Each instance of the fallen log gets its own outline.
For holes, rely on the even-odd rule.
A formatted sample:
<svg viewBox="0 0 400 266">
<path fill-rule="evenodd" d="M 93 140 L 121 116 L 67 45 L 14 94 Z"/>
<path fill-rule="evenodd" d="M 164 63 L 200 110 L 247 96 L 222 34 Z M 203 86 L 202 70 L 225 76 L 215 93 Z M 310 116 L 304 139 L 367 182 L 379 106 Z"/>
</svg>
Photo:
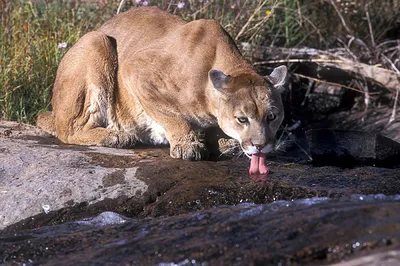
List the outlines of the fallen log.
<svg viewBox="0 0 400 266">
<path fill-rule="evenodd" d="M 370 65 L 354 60 L 345 57 L 328 51 L 324 51 L 311 48 L 287 48 L 265 47 L 257 47 L 250 50 L 250 55 L 253 60 L 253 65 L 258 66 L 271 64 L 294 63 L 315 63 L 323 67 L 337 68 L 350 74 L 358 79 L 367 80 L 389 90 L 389 91 L 394 92 L 400 89 L 400 74 L 394 71 L 380 67 L 380 65 Z M 246 54 L 248 54 L 248 47 L 247 49 Z"/>
</svg>

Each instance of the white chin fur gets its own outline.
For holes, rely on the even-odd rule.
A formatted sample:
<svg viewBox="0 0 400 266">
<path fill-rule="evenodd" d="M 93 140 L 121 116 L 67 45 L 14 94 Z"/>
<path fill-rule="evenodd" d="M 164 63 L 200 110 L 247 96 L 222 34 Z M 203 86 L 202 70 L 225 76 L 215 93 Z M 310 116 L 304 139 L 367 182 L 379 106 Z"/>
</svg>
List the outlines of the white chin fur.
<svg viewBox="0 0 400 266">
<path fill-rule="evenodd" d="M 243 150 L 247 157 L 251 158 L 251 155 L 259 153 L 263 153 L 265 154 L 271 152 L 273 149 L 271 144 L 267 144 L 260 152 L 255 146 L 250 146 L 249 148 L 245 149 L 241 146 Z"/>
</svg>

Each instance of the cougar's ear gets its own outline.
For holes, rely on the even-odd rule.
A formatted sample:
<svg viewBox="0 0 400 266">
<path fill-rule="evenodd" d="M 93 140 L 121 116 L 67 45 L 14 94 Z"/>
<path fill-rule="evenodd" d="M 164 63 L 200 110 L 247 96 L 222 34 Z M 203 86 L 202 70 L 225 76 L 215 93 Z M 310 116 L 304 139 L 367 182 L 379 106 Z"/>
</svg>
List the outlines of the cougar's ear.
<svg viewBox="0 0 400 266">
<path fill-rule="evenodd" d="M 274 86 L 275 88 L 279 88 L 286 84 L 287 71 L 287 67 L 283 65 L 274 69 L 272 73 L 266 77 Z"/>
<path fill-rule="evenodd" d="M 208 72 L 208 74 L 209 78 L 214 88 L 221 92 L 228 92 L 227 88 L 232 79 L 233 78 L 229 75 L 224 74 L 222 71 L 213 69 Z"/>
</svg>

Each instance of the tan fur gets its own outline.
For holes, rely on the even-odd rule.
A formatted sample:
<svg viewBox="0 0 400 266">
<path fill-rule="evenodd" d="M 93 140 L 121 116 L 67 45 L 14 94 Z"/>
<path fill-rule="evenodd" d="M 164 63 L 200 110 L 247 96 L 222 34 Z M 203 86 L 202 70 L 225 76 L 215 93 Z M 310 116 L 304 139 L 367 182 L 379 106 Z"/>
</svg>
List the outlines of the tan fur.
<svg viewBox="0 0 400 266">
<path fill-rule="evenodd" d="M 65 143 L 89 145 L 100 145 L 116 147 L 128 147 L 140 142 L 156 144 L 170 143 L 171 157 L 195 160 L 206 158 L 208 149 L 198 139 L 195 133 L 195 129 L 219 126 L 229 136 L 239 140 L 245 152 L 251 154 L 256 146 L 266 147 L 274 142 L 275 134 L 283 118 L 283 109 L 278 89 L 274 89 L 274 84 L 283 81 L 280 75 L 275 83 L 273 75 L 267 80 L 258 74 L 242 57 L 230 36 L 214 20 L 199 20 L 186 23 L 179 18 L 155 7 L 141 7 L 118 15 L 107 22 L 97 31 L 86 34 L 68 51 L 60 63 L 54 87 L 52 102 L 53 112 L 38 117 L 37 124 L 51 133 L 54 132 Z M 236 119 L 240 116 L 248 117 L 249 123 L 243 124 Z M 275 121 L 267 121 L 267 117 L 272 112 L 277 115 Z"/>
</svg>

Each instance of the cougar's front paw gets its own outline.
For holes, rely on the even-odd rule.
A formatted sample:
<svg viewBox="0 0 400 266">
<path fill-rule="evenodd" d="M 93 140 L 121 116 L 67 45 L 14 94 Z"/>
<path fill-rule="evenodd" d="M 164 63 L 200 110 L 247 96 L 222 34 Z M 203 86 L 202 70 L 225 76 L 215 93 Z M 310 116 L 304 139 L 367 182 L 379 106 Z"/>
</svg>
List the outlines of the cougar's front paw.
<svg viewBox="0 0 400 266">
<path fill-rule="evenodd" d="M 103 146 L 108 147 L 119 148 L 128 147 L 133 145 L 131 142 L 130 136 L 123 132 L 119 132 L 115 131 L 116 132 L 111 132 L 101 141 L 100 145 Z"/>
<path fill-rule="evenodd" d="M 203 160 L 208 158 L 208 152 L 205 145 L 201 142 L 194 135 L 190 135 L 188 136 L 175 141 L 171 144 L 170 152 L 170 156 L 174 158 L 180 158 L 186 160 Z"/>
</svg>

